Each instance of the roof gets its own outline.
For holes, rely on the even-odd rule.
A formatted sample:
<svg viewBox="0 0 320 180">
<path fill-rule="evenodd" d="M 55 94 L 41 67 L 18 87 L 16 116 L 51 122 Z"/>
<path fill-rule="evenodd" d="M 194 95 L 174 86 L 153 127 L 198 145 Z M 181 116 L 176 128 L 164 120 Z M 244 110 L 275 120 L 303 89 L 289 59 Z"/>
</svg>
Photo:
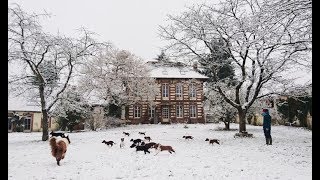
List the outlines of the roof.
<svg viewBox="0 0 320 180">
<path fill-rule="evenodd" d="M 30 102 L 24 97 L 8 97 L 8 111 L 28 111 L 37 112 L 41 112 L 41 108 L 40 105 L 39 105 L 34 104 L 36 103 Z"/>
<path fill-rule="evenodd" d="M 208 77 L 197 72 L 191 67 L 187 66 L 170 66 L 155 64 L 150 64 L 149 62 L 151 71 L 150 72 L 150 76 L 154 78 L 178 78 L 197 79 L 208 79 Z"/>
</svg>

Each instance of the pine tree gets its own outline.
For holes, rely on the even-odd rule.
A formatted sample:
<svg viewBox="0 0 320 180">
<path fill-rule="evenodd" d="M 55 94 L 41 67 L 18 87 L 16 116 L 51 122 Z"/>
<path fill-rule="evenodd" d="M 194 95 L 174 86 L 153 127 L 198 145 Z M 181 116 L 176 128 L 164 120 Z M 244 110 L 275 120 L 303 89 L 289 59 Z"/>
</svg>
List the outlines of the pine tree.
<svg viewBox="0 0 320 180">
<path fill-rule="evenodd" d="M 198 71 L 202 74 L 203 74 L 209 77 L 208 82 L 222 82 L 227 83 L 228 86 L 236 84 L 235 83 L 234 77 L 235 75 L 234 68 L 233 68 L 230 60 L 229 59 L 230 55 L 227 51 L 227 47 L 228 45 L 224 40 L 220 39 L 216 40 L 212 40 L 211 43 L 211 53 L 207 55 L 207 58 L 203 59 L 201 59 L 198 61 L 201 67 Z"/>
</svg>

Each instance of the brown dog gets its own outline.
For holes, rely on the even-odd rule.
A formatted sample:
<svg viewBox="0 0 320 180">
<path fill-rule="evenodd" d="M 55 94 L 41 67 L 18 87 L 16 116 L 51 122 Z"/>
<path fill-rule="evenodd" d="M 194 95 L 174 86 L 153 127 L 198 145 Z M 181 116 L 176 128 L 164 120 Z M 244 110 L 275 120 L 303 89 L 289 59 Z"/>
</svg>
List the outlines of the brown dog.
<svg viewBox="0 0 320 180">
<path fill-rule="evenodd" d="M 68 136 L 65 137 L 57 139 L 55 137 L 51 137 L 49 141 L 50 147 L 51 145 L 51 150 L 52 156 L 56 158 L 57 164 L 58 165 L 60 166 L 60 162 L 63 158 L 64 159 L 66 151 L 67 151 L 67 147 L 70 143 L 70 140 Z"/>
<path fill-rule="evenodd" d="M 216 143 L 220 145 L 219 141 L 221 140 L 215 139 L 209 139 L 207 137 L 205 141 L 209 141 L 209 145 L 210 144 Z"/>
<path fill-rule="evenodd" d="M 160 152 L 163 151 L 168 151 L 171 155 L 173 151 L 174 152 L 175 152 L 172 147 L 173 146 L 164 146 L 158 143 L 159 144 L 154 145 L 155 148 L 159 150 L 158 153 L 154 154 L 156 155 Z"/>
</svg>

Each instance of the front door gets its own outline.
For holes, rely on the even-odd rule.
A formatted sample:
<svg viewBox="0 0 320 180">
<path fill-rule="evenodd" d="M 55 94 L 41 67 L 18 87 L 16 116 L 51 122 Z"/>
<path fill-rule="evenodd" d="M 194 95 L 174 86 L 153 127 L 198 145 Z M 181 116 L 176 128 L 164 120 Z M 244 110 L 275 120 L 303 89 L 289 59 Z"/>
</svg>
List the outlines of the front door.
<svg viewBox="0 0 320 180">
<path fill-rule="evenodd" d="M 170 118 L 169 113 L 170 109 L 169 106 L 165 105 L 167 106 L 163 106 L 162 109 L 162 122 L 166 123 L 170 122 Z"/>
</svg>

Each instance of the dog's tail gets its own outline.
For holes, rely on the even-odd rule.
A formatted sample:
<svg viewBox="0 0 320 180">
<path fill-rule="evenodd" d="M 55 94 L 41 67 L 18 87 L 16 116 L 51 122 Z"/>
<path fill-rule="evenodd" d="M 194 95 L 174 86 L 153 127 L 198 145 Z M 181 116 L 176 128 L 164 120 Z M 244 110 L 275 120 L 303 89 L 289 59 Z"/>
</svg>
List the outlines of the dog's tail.
<svg viewBox="0 0 320 180">
<path fill-rule="evenodd" d="M 57 146 L 56 139 L 57 138 L 54 137 L 50 138 L 49 142 L 50 144 L 52 156 L 56 157 L 58 147 Z"/>
</svg>

